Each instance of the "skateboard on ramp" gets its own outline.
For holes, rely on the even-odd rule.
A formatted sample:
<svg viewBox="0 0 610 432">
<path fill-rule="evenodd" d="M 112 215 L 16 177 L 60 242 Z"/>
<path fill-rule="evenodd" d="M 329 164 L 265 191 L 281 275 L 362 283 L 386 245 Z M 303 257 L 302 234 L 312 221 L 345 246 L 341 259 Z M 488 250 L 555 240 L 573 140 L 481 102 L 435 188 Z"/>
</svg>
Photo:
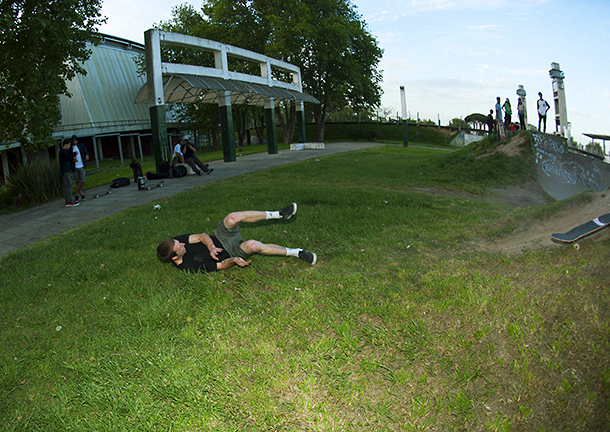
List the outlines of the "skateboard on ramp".
<svg viewBox="0 0 610 432">
<path fill-rule="evenodd" d="M 610 213 L 608 213 L 592 220 L 586 223 L 576 227 L 565 233 L 555 233 L 551 234 L 551 241 L 563 243 L 572 243 L 598 231 L 604 228 L 610 224 Z"/>
</svg>

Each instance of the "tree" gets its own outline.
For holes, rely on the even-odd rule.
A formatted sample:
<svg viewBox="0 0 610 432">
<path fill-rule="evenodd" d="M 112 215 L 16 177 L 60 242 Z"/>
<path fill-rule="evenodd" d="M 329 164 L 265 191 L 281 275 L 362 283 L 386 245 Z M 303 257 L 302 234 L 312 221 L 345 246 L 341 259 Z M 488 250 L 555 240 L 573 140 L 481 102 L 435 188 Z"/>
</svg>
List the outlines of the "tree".
<svg viewBox="0 0 610 432">
<path fill-rule="evenodd" d="M 175 31 L 210 39 L 237 46 L 294 64 L 301 68 L 303 90 L 319 99 L 321 104 L 312 106 L 317 129 L 317 140 L 322 142 L 324 134 L 324 121 L 329 108 L 338 109 L 348 106 L 357 111 L 364 111 L 378 105 L 381 97 L 381 73 L 377 68 L 383 52 L 378 46 L 376 39 L 367 31 L 366 24 L 356 12 L 349 0 L 280 0 L 272 2 L 265 0 L 205 0 L 202 9 L 202 14 L 197 14 L 188 4 L 174 8 L 172 21 L 162 24 L 164 30 Z M 282 104 L 283 113 L 279 116 L 288 128 L 294 123 L 294 105 Z M 242 72 L 257 73 L 255 65 L 239 64 Z M 284 129 L 284 136 L 291 136 L 289 129 Z"/>
<path fill-rule="evenodd" d="M 381 94 L 380 82 L 383 76 L 377 67 L 384 51 L 378 46 L 375 38 L 368 32 L 366 24 L 356 12 L 349 0 L 286 0 L 282 10 L 274 14 L 267 15 L 273 24 L 272 42 L 267 49 L 267 54 L 297 65 L 301 68 L 304 91 L 316 97 L 321 103 L 312 106 L 317 131 L 316 140 L 321 142 L 324 138 L 324 121 L 331 107 L 335 110 L 350 106 L 354 111 L 364 111 L 379 105 Z"/>
<path fill-rule="evenodd" d="M 454 127 L 464 129 L 471 129 L 470 125 L 464 120 L 463 120 L 459 118 L 454 118 L 449 124 L 450 127 Z"/>
<path fill-rule="evenodd" d="M 487 123 L 487 116 L 479 113 L 474 113 L 465 117 L 464 121 L 468 123 L 475 129 L 484 129 L 484 128 Z"/>
<path fill-rule="evenodd" d="M 29 149 L 45 147 L 54 127 L 61 119 L 59 100 L 60 94 L 68 94 L 66 83 L 78 74 L 86 73 L 80 64 L 88 59 L 91 53 L 86 44 L 96 40 L 96 26 L 104 21 L 100 16 L 101 0 L 1 0 L 0 8 L 0 141 L 19 141 Z"/>
</svg>

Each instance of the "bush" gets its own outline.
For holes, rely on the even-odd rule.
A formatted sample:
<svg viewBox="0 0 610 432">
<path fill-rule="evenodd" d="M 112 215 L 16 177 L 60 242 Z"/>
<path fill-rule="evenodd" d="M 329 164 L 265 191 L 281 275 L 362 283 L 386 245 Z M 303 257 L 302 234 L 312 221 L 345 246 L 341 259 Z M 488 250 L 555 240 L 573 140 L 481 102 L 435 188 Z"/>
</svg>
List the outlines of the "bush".
<svg viewBox="0 0 610 432">
<path fill-rule="evenodd" d="M 402 124 L 359 123 L 326 123 L 325 128 L 324 141 L 345 141 L 346 139 L 355 140 L 365 140 L 382 139 L 386 142 L 403 142 L 403 133 Z M 413 142 L 431 144 L 443 146 L 450 142 L 454 136 L 445 137 L 435 126 L 427 126 L 423 125 L 419 127 L 411 123 L 408 127 L 409 140 Z M 316 124 L 306 125 L 306 135 L 309 140 L 314 140 L 316 135 Z M 379 136 L 375 136 L 367 137 L 365 133 L 369 131 L 379 133 Z M 353 138 L 357 130 L 363 131 L 363 135 Z"/>
<path fill-rule="evenodd" d="M 21 206 L 25 205 L 45 203 L 62 195 L 62 181 L 59 175 L 59 168 L 57 162 L 50 162 L 37 160 L 24 166 L 19 166 L 12 175 L 8 178 L 6 186 L 6 192 L 12 203 Z"/>
<path fill-rule="evenodd" d="M 353 141 L 357 141 L 360 139 L 365 139 L 370 142 L 377 140 L 381 138 L 381 134 L 374 130 L 351 129 L 349 132 L 349 136 Z"/>
</svg>

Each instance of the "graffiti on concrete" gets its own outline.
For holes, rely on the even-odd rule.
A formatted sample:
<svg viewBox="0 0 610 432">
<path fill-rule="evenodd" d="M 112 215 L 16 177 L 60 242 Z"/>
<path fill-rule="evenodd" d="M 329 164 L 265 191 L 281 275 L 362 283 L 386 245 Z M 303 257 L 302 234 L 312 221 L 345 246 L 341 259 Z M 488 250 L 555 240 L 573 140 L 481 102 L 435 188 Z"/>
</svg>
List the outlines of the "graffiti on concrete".
<svg viewBox="0 0 610 432">
<path fill-rule="evenodd" d="M 580 184 L 591 190 L 598 191 L 605 190 L 607 181 L 604 177 L 608 175 L 608 168 L 606 164 L 593 158 L 580 155 L 569 152 L 564 139 L 558 136 L 536 133 L 532 133 L 532 139 L 535 151 L 536 161 L 546 176 L 551 177 L 553 180 L 563 182 L 567 184 Z"/>
</svg>

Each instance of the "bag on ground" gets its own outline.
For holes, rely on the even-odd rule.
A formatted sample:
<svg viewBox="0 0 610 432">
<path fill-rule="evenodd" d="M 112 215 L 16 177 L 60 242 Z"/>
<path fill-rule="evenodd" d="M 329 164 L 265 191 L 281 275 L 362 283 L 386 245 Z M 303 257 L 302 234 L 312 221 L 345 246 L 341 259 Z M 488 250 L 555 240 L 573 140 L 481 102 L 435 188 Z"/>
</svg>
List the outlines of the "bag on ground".
<svg viewBox="0 0 610 432">
<path fill-rule="evenodd" d="M 120 177 L 113 180 L 110 186 L 110 187 L 115 188 L 123 187 L 124 186 L 128 186 L 130 183 L 130 178 Z"/>
</svg>

